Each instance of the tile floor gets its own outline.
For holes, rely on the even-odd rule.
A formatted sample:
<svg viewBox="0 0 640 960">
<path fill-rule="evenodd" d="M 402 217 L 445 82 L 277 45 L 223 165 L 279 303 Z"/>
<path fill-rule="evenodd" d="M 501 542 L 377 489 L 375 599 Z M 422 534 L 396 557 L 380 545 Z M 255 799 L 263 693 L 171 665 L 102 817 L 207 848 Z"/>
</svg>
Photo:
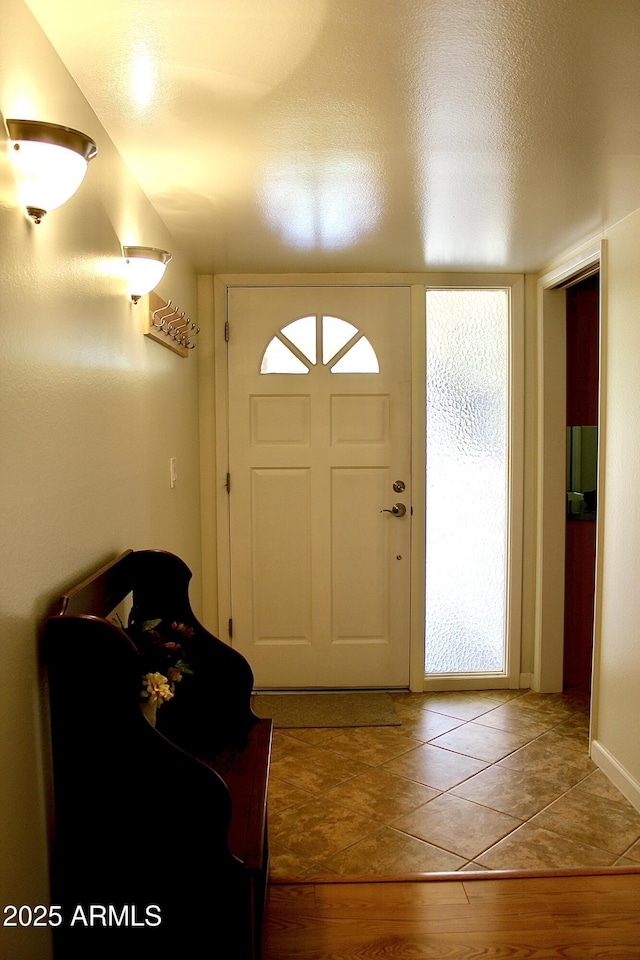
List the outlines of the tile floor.
<svg viewBox="0 0 640 960">
<path fill-rule="evenodd" d="M 275 731 L 269 794 L 272 880 L 286 880 L 330 876 L 387 876 L 461 870 L 531 869 L 622 865 L 640 865 L 640 815 L 587 756 L 588 728 L 588 699 L 577 694 L 540 695 L 527 691 L 485 691 L 460 693 L 393 694 L 402 726 L 362 728 L 287 729 Z"/>
</svg>

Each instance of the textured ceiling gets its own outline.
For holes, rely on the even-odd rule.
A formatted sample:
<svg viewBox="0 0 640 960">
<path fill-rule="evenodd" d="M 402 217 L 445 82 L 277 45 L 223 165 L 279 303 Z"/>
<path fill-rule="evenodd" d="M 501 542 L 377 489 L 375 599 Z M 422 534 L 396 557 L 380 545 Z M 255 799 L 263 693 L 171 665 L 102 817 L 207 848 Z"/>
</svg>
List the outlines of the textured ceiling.
<svg viewBox="0 0 640 960">
<path fill-rule="evenodd" d="M 97 5 L 81 0 L 26 0 L 155 207 L 200 272 L 496 270 L 532 271 L 640 206 L 640 2 L 636 0 L 111 0 Z"/>
</svg>

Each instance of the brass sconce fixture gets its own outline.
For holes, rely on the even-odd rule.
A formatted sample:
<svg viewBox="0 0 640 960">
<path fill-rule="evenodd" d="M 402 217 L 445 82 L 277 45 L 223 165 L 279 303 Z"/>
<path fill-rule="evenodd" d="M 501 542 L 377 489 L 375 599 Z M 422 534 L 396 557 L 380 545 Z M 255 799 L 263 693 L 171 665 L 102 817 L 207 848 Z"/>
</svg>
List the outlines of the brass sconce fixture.
<svg viewBox="0 0 640 960">
<path fill-rule="evenodd" d="M 160 281 L 164 273 L 166 266 L 172 259 L 171 254 L 166 251 L 156 248 L 136 246 L 123 246 L 123 255 L 125 260 L 127 281 L 129 294 L 135 304 L 140 298 L 154 289 Z"/>
<path fill-rule="evenodd" d="M 11 143 L 11 154 L 20 202 L 29 217 L 38 225 L 46 213 L 60 206 L 74 194 L 82 182 L 89 162 L 97 154 L 97 147 L 94 141 L 84 134 L 71 128 L 41 121 L 8 119 L 6 123 Z"/>
</svg>

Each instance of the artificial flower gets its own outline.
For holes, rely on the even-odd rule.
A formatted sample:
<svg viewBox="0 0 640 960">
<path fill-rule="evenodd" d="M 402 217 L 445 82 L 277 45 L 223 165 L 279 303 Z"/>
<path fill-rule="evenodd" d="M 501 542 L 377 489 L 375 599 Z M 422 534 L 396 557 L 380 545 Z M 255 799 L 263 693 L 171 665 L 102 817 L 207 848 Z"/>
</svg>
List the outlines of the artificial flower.
<svg viewBox="0 0 640 960">
<path fill-rule="evenodd" d="M 171 699 L 174 695 L 173 691 L 167 677 L 159 672 L 145 674 L 142 679 L 145 685 L 141 692 L 141 696 L 149 699 L 151 703 L 161 704 L 163 701 Z"/>
</svg>

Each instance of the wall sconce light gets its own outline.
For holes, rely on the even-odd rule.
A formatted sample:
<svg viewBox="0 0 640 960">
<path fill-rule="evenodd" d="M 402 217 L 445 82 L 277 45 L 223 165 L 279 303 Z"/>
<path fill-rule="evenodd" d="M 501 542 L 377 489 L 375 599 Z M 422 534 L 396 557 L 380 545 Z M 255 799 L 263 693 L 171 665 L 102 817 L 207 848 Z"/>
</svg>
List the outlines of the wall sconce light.
<svg viewBox="0 0 640 960">
<path fill-rule="evenodd" d="M 89 162 L 97 154 L 97 147 L 94 141 L 79 131 L 63 126 L 39 121 L 10 119 L 6 121 L 11 145 L 11 154 L 20 202 L 29 217 L 38 225 L 46 213 L 60 206 L 75 193 L 83 179 Z"/>
<path fill-rule="evenodd" d="M 129 294 L 134 303 L 155 288 L 163 276 L 166 266 L 172 259 L 171 253 L 157 248 L 134 246 L 123 246 L 123 254 L 125 259 L 128 288 Z"/>
</svg>

